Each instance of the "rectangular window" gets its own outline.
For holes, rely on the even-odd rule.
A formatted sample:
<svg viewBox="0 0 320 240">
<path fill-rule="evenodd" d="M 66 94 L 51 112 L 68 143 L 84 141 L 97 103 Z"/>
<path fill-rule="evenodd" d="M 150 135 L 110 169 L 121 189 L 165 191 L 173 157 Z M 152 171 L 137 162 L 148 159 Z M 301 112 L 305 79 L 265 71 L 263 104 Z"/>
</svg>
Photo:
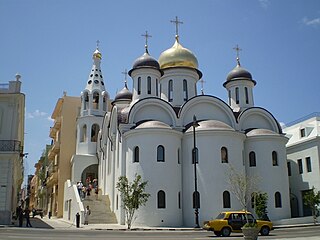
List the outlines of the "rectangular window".
<svg viewBox="0 0 320 240">
<path fill-rule="evenodd" d="M 287 162 L 288 176 L 291 176 L 291 163 L 289 162 Z"/>
<path fill-rule="evenodd" d="M 307 172 L 312 172 L 311 162 L 311 158 L 310 157 L 306 157 L 305 161 L 306 159 Z"/>
<path fill-rule="evenodd" d="M 303 129 L 300 129 L 300 136 L 301 138 L 306 136 L 306 132 L 304 127 Z"/>
<path fill-rule="evenodd" d="M 303 170 L 302 159 L 298 159 L 297 163 L 298 161 L 298 166 L 299 174 L 302 174 L 303 172 Z"/>
</svg>

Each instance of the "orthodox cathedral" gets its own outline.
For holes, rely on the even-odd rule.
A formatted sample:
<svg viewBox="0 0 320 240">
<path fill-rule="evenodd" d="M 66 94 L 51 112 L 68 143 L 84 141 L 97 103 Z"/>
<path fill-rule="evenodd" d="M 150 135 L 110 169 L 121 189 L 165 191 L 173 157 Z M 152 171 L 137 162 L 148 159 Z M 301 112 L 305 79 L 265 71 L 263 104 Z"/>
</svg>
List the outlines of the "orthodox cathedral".
<svg viewBox="0 0 320 240">
<path fill-rule="evenodd" d="M 115 215 L 119 224 L 125 224 L 125 215 L 122 207 L 120 194 L 115 186 L 120 176 L 126 176 L 131 182 L 137 174 L 142 176 L 143 181 L 148 181 L 146 191 L 151 195 L 146 204 L 137 211 L 134 225 L 155 226 L 195 226 L 195 211 L 198 211 L 199 223 L 214 217 L 221 211 L 238 210 L 242 208 L 239 202 L 230 190 L 228 176 L 231 166 L 235 171 L 251 176 L 257 176 L 257 190 L 268 194 L 268 215 L 271 220 L 290 218 L 290 208 L 289 187 L 286 158 L 286 147 L 287 139 L 284 135 L 278 122 L 269 111 L 261 107 L 255 107 L 253 89 L 256 84 L 251 73 L 241 66 L 239 56 L 236 60 L 236 66 L 227 74 L 223 85 L 228 95 L 228 103 L 213 95 L 197 94 L 197 83 L 203 75 L 198 66 L 198 59 L 190 50 L 182 46 L 177 32 L 172 47 L 162 52 L 157 61 L 149 54 L 147 40 L 144 53 L 133 62 L 132 68 L 128 73 L 133 81 L 132 92 L 128 89 L 126 81 L 124 88 L 116 94 L 115 99 L 111 101 L 104 81 L 100 66 L 102 55 L 97 48 L 93 54 L 93 64 L 86 87 L 81 94 L 81 113 L 77 120 L 77 134 L 76 153 L 71 160 L 72 168 L 72 182 L 83 181 L 88 177 L 98 178 L 101 194 L 109 197 L 111 210 Z"/>
</svg>

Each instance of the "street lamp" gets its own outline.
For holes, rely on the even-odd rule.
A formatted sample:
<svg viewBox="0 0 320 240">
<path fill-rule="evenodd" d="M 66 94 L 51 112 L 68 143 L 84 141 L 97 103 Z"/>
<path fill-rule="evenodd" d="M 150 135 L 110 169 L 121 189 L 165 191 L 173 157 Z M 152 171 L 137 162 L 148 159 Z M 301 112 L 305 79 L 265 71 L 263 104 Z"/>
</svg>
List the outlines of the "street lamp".
<svg viewBox="0 0 320 240">
<path fill-rule="evenodd" d="M 200 126 L 197 122 L 196 116 L 194 114 L 193 119 L 193 125 L 192 123 L 193 129 L 193 144 L 192 155 L 192 159 L 194 166 L 194 176 L 195 190 L 193 198 L 195 207 L 195 220 L 196 228 L 200 228 L 199 223 L 199 194 L 197 188 L 197 176 L 196 165 L 198 162 L 198 150 L 196 146 L 196 139 L 195 128 L 199 126 Z"/>
</svg>

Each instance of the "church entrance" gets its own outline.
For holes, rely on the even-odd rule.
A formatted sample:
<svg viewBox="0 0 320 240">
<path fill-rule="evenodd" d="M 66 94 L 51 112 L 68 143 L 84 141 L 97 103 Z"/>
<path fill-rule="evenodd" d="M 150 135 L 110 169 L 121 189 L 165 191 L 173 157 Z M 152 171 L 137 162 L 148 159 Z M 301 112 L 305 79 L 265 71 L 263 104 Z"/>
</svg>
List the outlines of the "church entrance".
<svg viewBox="0 0 320 240">
<path fill-rule="evenodd" d="M 83 184 L 87 187 L 91 184 L 93 184 L 94 180 L 97 181 L 98 179 L 98 164 L 93 164 L 84 169 L 84 171 L 82 173 L 81 180 Z"/>
</svg>

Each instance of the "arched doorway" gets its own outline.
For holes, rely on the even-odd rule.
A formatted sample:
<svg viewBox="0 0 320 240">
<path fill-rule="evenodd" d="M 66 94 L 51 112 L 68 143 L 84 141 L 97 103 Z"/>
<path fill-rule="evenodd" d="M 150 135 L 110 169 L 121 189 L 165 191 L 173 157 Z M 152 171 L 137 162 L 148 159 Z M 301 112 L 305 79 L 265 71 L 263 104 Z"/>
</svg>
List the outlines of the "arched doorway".
<svg viewBox="0 0 320 240">
<path fill-rule="evenodd" d="M 88 186 L 88 184 L 93 182 L 94 179 L 98 179 L 98 164 L 93 164 L 84 169 L 83 173 L 82 171 L 81 179 L 82 183 L 86 186 Z"/>
<path fill-rule="evenodd" d="M 299 217 L 299 206 L 297 197 L 292 193 L 290 195 L 290 201 L 291 211 L 291 215 L 292 219 L 294 217 Z"/>
</svg>

